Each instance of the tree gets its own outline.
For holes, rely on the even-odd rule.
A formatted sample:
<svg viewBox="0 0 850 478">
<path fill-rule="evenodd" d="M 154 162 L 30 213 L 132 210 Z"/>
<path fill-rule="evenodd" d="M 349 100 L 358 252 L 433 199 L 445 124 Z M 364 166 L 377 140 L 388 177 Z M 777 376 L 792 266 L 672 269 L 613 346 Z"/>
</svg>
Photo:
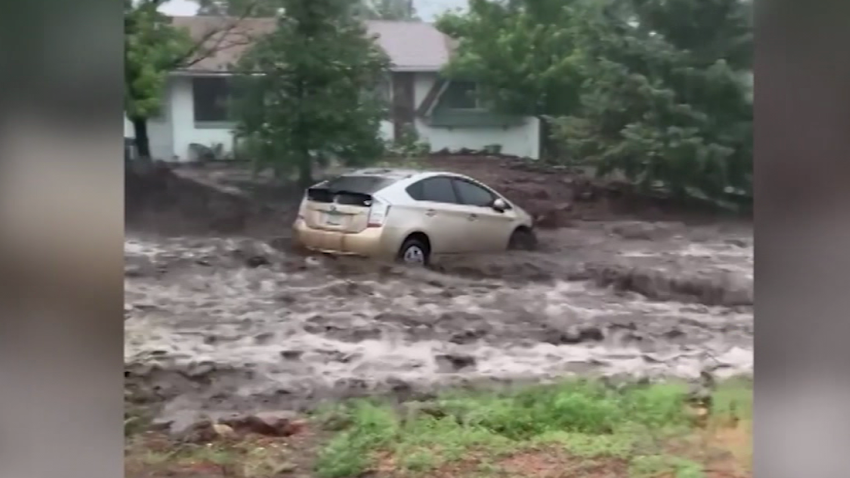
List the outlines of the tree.
<svg viewBox="0 0 850 478">
<path fill-rule="evenodd" d="M 459 41 L 457 51 L 445 73 L 450 77 L 477 81 L 486 100 L 503 113 L 540 116 L 544 127 L 544 151 L 559 160 L 583 160 L 595 165 L 600 175 L 617 171 L 645 189 L 661 188 L 674 195 L 707 198 L 716 202 L 727 199 L 729 190 L 751 191 L 752 119 L 751 87 L 743 80 L 752 70 L 752 35 L 751 4 L 736 0 L 471 0 L 469 13 L 450 13 L 437 20 L 440 29 Z"/>
<path fill-rule="evenodd" d="M 150 157 L 147 120 L 159 113 L 168 74 L 176 69 L 189 67 L 220 50 L 249 39 L 240 37 L 236 41 L 233 34 L 242 17 L 224 18 L 197 38 L 191 38 L 188 31 L 172 26 L 172 19 L 157 10 L 164 0 L 124 0 L 125 46 L 124 52 L 125 68 L 125 112 L 133 125 L 136 144 L 140 157 Z M 251 14 L 254 7 L 248 6 L 243 12 L 243 17 Z"/>
<path fill-rule="evenodd" d="M 752 27 L 750 6 L 737 0 L 635 0 L 631 2 L 612 2 L 584 18 L 579 37 L 584 60 L 579 66 L 586 78 L 582 86 L 579 109 L 559 121 L 556 135 L 571 156 L 591 161 L 602 174 L 618 171 L 645 190 L 659 189 L 676 196 L 706 199 L 724 205 L 729 198 L 749 200 L 752 186 L 752 96 L 745 77 L 752 69 Z M 742 194 L 729 195 L 730 189 Z"/>
<path fill-rule="evenodd" d="M 367 33 L 366 28 L 352 13 L 352 3 L 348 0 L 274 0 L 287 14 L 278 17 L 276 30 L 258 40 L 240 62 L 239 69 L 244 75 L 236 88 L 240 98 L 236 101 L 237 135 L 250 146 L 261 165 L 274 168 L 278 173 L 297 172 L 301 185 L 311 185 L 314 163 L 329 157 L 336 157 L 348 163 L 362 163 L 378 157 L 383 153 L 383 143 L 380 138 L 380 121 L 386 114 L 386 106 L 374 92 L 387 73 L 390 60 Z"/>
<path fill-rule="evenodd" d="M 145 0 L 138 2 L 125 0 L 124 5 L 125 39 L 125 112 L 133 125 L 139 154 L 144 157 L 150 156 L 147 128 L 147 119 L 155 115 L 160 111 L 162 94 L 168 72 L 180 62 L 192 49 L 192 43 L 187 32 L 172 27 L 169 18 L 158 11 L 159 1 Z"/>
<path fill-rule="evenodd" d="M 576 50 L 576 23 L 581 21 L 576 0 L 516 0 L 504 1 L 470 0 L 469 11 L 464 13 L 450 12 L 438 18 L 437 25 L 440 30 L 459 41 L 458 46 L 445 74 L 450 78 L 465 79 L 479 83 L 481 93 L 496 111 L 512 114 L 537 116 L 543 122 L 544 130 L 548 129 L 548 117 L 570 114 L 577 107 L 582 77 L 577 66 L 582 52 Z M 552 145 L 544 144 L 550 155 Z M 548 140 L 548 133 L 543 139 Z"/>
</svg>

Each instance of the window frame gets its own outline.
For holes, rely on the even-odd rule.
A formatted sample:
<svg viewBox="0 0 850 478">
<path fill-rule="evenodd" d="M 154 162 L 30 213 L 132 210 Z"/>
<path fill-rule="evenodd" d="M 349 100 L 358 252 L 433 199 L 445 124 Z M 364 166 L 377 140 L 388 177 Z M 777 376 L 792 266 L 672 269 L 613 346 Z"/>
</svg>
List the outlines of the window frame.
<svg viewBox="0 0 850 478">
<path fill-rule="evenodd" d="M 198 82 L 209 81 L 220 81 L 224 83 L 225 87 L 225 102 L 229 103 L 233 97 L 232 82 L 229 76 L 218 75 L 220 76 L 192 76 L 190 80 L 191 81 L 193 106 L 192 110 L 193 116 L 193 123 L 196 128 L 225 128 L 230 127 L 235 124 L 235 120 L 231 117 L 229 104 L 225 105 L 223 119 L 198 119 L 198 105 L 203 103 L 198 101 Z"/>
</svg>

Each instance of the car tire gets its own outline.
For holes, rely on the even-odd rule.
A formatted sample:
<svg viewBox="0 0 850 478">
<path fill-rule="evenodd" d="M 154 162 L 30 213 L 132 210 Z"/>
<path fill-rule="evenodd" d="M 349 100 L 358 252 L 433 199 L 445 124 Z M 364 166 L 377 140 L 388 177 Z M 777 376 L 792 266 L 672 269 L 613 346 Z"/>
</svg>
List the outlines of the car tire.
<svg viewBox="0 0 850 478">
<path fill-rule="evenodd" d="M 427 266 L 429 264 L 430 256 L 430 249 L 424 242 L 416 238 L 406 239 L 399 250 L 397 259 L 403 263 L 413 265 Z"/>
<path fill-rule="evenodd" d="M 533 231 L 528 229 L 520 228 L 514 231 L 511 236 L 509 241 L 508 248 L 510 250 L 522 250 L 529 251 L 537 249 L 538 243 L 537 238 Z"/>
</svg>

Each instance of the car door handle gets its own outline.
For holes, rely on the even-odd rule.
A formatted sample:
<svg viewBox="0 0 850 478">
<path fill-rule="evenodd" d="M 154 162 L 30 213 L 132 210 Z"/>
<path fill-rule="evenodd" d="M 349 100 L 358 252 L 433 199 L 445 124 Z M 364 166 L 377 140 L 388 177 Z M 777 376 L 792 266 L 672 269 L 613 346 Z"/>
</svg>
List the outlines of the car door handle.
<svg viewBox="0 0 850 478">
<path fill-rule="evenodd" d="M 436 211 L 432 209 L 429 209 L 425 211 L 426 216 L 433 217 L 436 213 Z"/>
<path fill-rule="evenodd" d="M 477 219 L 478 217 L 478 215 L 476 214 L 471 214 L 468 216 L 468 220 L 471 221 L 473 221 Z"/>
</svg>

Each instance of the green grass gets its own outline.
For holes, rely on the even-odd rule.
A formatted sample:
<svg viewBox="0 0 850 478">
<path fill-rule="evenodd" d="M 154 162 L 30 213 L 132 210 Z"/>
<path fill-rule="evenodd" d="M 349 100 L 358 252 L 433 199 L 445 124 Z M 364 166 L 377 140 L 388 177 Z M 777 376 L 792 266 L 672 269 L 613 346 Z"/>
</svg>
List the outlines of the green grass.
<svg viewBox="0 0 850 478">
<path fill-rule="evenodd" d="M 656 476 L 675 476 L 679 478 L 698 478 L 702 476 L 701 465 L 684 459 L 668 456 L 662 448 L 664 438 L 688 433 L 692 425 L 683 400 L 687 392 L 685 384 L 672 383 L 630 388 L 618 392 L 592 381 L 581 380 L 566 382 L 556 386 L 540 386 L 504 393 L 456 393 L 444 395 L 433 403 L 410 406 L 403 410 L 374 401 L 360 401 L 320 413 L 320 417 L 346 424 L 319 453 L 316 469 L 319 478 L 339 478 L 358 475 L 375 465 L 377 457 L 391 457 L 393 466 L 405 472 L 427 476 L 429 471 L 448 463 L 463 460 L 472 453 L 490 458 L 542 446 L 558 447 L 573 456 L 587 458 L 610 457 L 628 460 L 630 474 L 636 478 L 650 478 Z M 714 415 L 735 415 L 743 419 L 752 415 L 751 383 L 739 380 L 721 384 L 715 394 Z"/>
</svg>

